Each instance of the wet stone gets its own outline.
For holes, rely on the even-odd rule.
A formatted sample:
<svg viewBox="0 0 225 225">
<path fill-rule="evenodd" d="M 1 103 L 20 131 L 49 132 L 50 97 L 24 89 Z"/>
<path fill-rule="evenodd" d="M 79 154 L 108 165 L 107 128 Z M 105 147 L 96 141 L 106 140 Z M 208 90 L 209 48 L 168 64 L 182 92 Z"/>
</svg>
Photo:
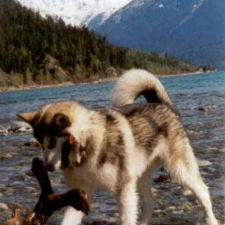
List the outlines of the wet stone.
<svg viewBox="0 0 225 225">
<path fill-rule="evenodd" d="M 159 177 L 154 179 L 154 182 L 157 183 L 169 183 L 171 181 L 170 176 L 166 175 L 160 175 Z"/>
<path fill-rule="evenodd" d="M 10 153 L 5 153 L 1 154 L 0 152 L 0 160 L 3 159 L 7 159 L 12 157 L 14 155 Z"/>
<path fill-rule="evenodd" d="M 199 166 L 202 167 L 207 166 L 211 166 L 212 164 L 210 161 L 206 160 L 201 160 L 197 159 L 199 160 L 197 161 Z"/>
<path fill-rule="evenodd" d="M 8 132 L 15 133 L 21 133 L 30 132 L 32 131 L 32 127 L 28 124 L 24 122 L 16 121 L 15 122 L 14 121 L 8 129 Z"/>
<path fill-rule="evenodd" d="M 29 176 L 34 176 L 34 175 L 31 169 L 27 171 L 26 170 L 26 175 Z"/>
<path fill-rule="evenodd" d="M 188 189 L 185 189 L 182 194 L 185 196 L 193 195 L 192 191 Z"/>
<path fill-rule="evenodd" d="M 202 106 L 197 109 L 200 111 L 209 111 L 216 108 L 216 106 L 209 104 L 208 105 Z"/>
<path fill-rule="evenodd" d="M 24 143 L 24 146 L 31 147 L 39 147 L 40 145 L 38 141 L 34 138 L 31 138 L 30 140 Z"/>
<path fill-rule="evenodd" d="M 0 203 L 0 210 L 3 211 L 8 210 L 9 209 L 7 205 L 4 203 Z"/>
<path fill-rule="evenodd" d="M 0 136 L 7 136 L 9 132 L 8 133 L 8 129 L 1 129 L 0 132 Z"/>
</svg>

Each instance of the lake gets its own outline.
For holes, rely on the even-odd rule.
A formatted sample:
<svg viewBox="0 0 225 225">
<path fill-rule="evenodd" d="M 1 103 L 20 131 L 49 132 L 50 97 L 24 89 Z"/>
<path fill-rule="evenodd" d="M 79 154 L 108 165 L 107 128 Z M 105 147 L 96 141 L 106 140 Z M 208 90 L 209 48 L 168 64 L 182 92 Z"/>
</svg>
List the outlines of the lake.
<svg viewBox="0 0 225 225">
<path fill-rule="evenodd" d="M 224 143 L 225 135 L 225 72 L 214 72 L 214 73 L 173 76 L 169 77 L 160 77 L 183 120 L 186 129 L 189 135 L 197 157 L 201 163 L 200 171 L 205 181 L 210 188 L 215 214 L 220 221 L 224 223 L 225 217 L 224 213 L 225 195 L 225 147 Z M 10 208 L 16 201 L 22 208 L 22 214 L 33 207 L 38 198 L 39 192 L 38 184 L 34 178 L 27 175 L 26 173 L 30 168 L 32 158 L 37 156 L 41 157 L 41 150 L 37 147 L 27 147 L 23 144 L 33 136 L 29 133 L 18 133 L 5 136 L 0 136 L 0 154 L 11 153 L 10 157 L 0 158 L 0 202 L 6 203 Z M 0 129 L 8 127 L 12 122 L 16 120 L 16 114 L 22 112 L 33 111 L 47 103 L 68 99 L 77 101 L 83 104 L 89 108 L 99 109 L 103 109 L 111 106 L 111 93 L 114 82 L 105 82 L 107 83 L 87 84 L 21 91 L 6 92 L 0 94 Z M 203 212 L 199 204 L 192 195 L 184 196 L 182 187 L 172 182 L 165 183 L 153 182 L 155 202 L 153 220 L 153 224 L 164 225 L 187 225 L 199 223 L 204 225 Z M 109 194 L 103 193 L 96 193 L 93 197 L 92 210 L 89 216 L 85 218 L 85 222 L 89 224 L 93 222 L 109 224 L 113 225 L 118 223 L 118 209 L 116 203 Z M 59 172 L 50 175 L 55 189 L 58 192 L 66 190 L 65 181 Z M 58 225 L 62 214 L 61 210 L 60 212 L 51 217 L 48 224 L 53 225 Z M 0 211 L 0 223 L 10 216 L 11 210 Z M 156 173 L 155 178 L 164 175 L 168 176 L 167 171 L 160 171 Z"/>
</svg>

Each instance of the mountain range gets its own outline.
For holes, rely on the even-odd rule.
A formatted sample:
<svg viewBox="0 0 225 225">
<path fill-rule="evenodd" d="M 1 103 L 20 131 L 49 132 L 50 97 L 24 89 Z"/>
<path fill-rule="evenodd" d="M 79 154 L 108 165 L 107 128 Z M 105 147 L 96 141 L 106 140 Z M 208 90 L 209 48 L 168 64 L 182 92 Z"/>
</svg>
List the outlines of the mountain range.
<svg viewBox="0 0 225 225">
<path fill-rule="evenodd" d="M 43 16 L 50 15 L 50 16 L 62 18 L 66 24 L 69 24 L 79 26 L 83 26 L 83 25 L 87 26 L 94 21 L 98 24 L 95 25 L 100 25 L 106 20 L 115 12 L 119 9 L 128 4 L 132 0 L 87 0 L 89 1 L 81 0 L 16 0 L 24 6 L 32 9 L 38 12 Z"/>
<path fill-rule="evenodd" d="M 17 0 L 23 5 L 39 11 L 43 15 L 51 15 L 60 17 L 67 23 L 79 26 L 85 25 L 98 33 L 106 35 L 109 41 L 114 44 L 141 50 L 146 52 L 151 51 L 164 55 L 170 55 L 190 61 L 198 65 L 209 64 L 218 69 L 225 69 L 225 0 L 143 0 L 92 0 L 88 1 L 82 0 Z"/>
</svg>

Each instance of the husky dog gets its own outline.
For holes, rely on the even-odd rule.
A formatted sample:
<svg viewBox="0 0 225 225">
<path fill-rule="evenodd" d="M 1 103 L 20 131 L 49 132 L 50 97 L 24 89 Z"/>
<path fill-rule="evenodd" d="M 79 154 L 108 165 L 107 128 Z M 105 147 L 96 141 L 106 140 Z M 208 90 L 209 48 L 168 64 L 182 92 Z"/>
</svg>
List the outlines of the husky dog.
<svg viewBox="0 0 225 225">
<path fill-rule="evenodd" d="M 150 179 L 154 170 L 158 167 L 164 165 L 170 172 L 172 177 L 179 183 L 190 189 L 197 197 L 205 210 L 207 225 L 219 225 L 213 213 L 208 189 L 201 177 L 194 153 L 179 116 L 174 109 L 173 104 L 163 86 L 156 77 L 144 70 L 132 69 L 124 74 L 118 81 L 114 89 L 113 101 L 115 108 L 109 109 L 103 112 L 88 109 L 76 102 L 70 101 L 59 102 L 43 106 L 39 111 L 19 114 L 20 118 L 32 125 L 35 138 L 39 141 L 43 149 L 46 168 L 51 171 L 62 169 L 67 179 L 70 188 L 76 188 L 83 189 L 90 198 L 93 191 L 100 190 L 111 192 L 118 201 L 122 225 L 145 225 L 150 224 L 153 210 L 153 203 L 150 185 Z M 68 207 L 61 225 L 75 225 L 81 223 L 83 213 Z M 147 103 L 133 103 L 141 94 L 146 98 Z M 139 205 L 141 210 L 138 216 Z"/>
</svg>

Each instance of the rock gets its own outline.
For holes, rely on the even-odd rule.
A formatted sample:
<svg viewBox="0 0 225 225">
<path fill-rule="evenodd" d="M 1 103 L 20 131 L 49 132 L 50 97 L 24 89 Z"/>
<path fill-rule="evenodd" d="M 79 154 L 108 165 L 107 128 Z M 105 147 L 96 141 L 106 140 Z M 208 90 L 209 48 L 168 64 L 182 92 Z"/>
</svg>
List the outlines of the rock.
<svg viewBox="0 0 225 225">
<path fill-rule="evenodd" d="M 154 212 L 156 213 L 158 213 L 165 212 L 161 209 L 155 209 Z"/>
<path fill-rule="evenodd" d="M 167 209 L 172 210 L 176 210 L 176 207 L 174 206 L 168 206 Z"/>
<path fill-rule="evenodd" d="M 38 141 L 34 138 L 31 138 L 30 140 L 24 143 L 24 146 L 35 147 L 39 147 L 40 145 Z"/>
<path fill-rule="evenodd" d="M 183 192 L 184 197 L 185 196 L 188 196 L 193 194 L 191 190 L 187 189 L 186 188 Z"/>
<path fill-rule="evenodd" d="M 165 175 L 160 175 L 159 177 L 154 179 L 154 182 L 159 183 L 169 183 L 171 180 L 169 176 Z"/>
<path fill-rule="evenodd" d="M 34 176 L 33 171 L 31 169 L 25 172 L 27 173 L 24 173 L 28 176 Z"/>
<path fill-rule="evenodd" d="M 4 203 L 0 203 L 0 210 L 3 211 L 8 210 L 9 209 L 7 205 Z"/>
<path fill-rule="evenodd" d="M 217 107 L 209 104 L 198 108 L 199 111 L 209 111 Z"/>
<path fill-rule="evenodd" d="M 182 208 L 181 210 L 176 210 L 172 212 L 175 214 L 183 214 L 184 212 L 184 210 Z"/>
<path fill-rule="evenodd" d="M 18 121 L 15 121 L 15 123 L 14 121 L 8 130 L 8 132 L 17 133 L 27 132 L 31 132 L 32 131 L 32 127 L 27 123 Z"/>
<path fill-rule="evenodd" d="M 205 160 L 198 160 L 198 164 L 200 167 L 203 166 L 210 166 L 213 164 L 209 161 Z"/>
<path fill-rule="evenodd" d="M 9 153 L 4 153 L 6 154 L 0 154 L 0 159 L 2 159 L 11 158 L 13 155 Z"/>
<path fill-rule="evenodd" d="M 27 123 L 20 121 L 16 121 L 12 123 L 11 126 L 10 126 L 6 128 L 0 127 L 0 136 L 6 136 L 10 133 L 17 133 L 30 132 L 32 131 L 32 127 Z"/>
<path fill-rule="evenodd" d="M 1 129 L 0 131 L 0 135 L 3 136 L 7 136 L 9 132 L 8 133 L 8 129 Z"/>
</svg>

